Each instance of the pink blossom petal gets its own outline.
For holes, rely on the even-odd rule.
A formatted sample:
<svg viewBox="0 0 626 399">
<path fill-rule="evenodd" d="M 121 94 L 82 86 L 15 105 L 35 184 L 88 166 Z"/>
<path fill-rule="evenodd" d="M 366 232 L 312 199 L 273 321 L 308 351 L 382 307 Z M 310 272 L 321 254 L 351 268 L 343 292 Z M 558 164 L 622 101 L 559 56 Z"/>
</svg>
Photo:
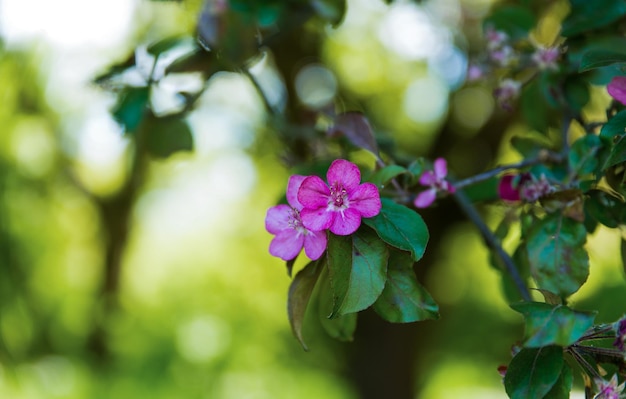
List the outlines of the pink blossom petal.
<svg viewBox="0 0 626 399">
<path fill-rule="evenodd" d="M 361 223 L 361 217 L 360 213 L 356 210 L 352 208 L 348 208 L 344 210 L 339 212 L 334 212 L 335 214 L 334 221 L 330 227 L 330 231 L 335 234 L 340 235 L 348 235 L 354 233 L 359 227 Z"/>
<path fill-rule="evenodd" d="M 427 186 L 431 186 L 435 184 L 437 180 L 437 179 L 434 172 L 432 171 L 426 171 L 420 176 L 419 183 L 422 185 Z"/>
<path fill-rule="evenodd" d="M 371 183 L 363 183 L 355 190 L 349 198 L 350 202 L 350 208 L 358 211 L 362 217 L 369 218 L 377 215 L 381 209 L 381 202 L 379 193 L 377 187 Z"/>
<path fill-rule="evenodd" d="M 509 201 L 519 201 L 520 197 L 519 190 L 513 186 L 514 180 L 516 176 L 514 175 L 504 175 L 501 179 L 498 185 L 498 194 L 501 199 Z"/>
<path fill-rule="evenodd" d="M 339 183 L 349 192 L 354 190 L 360 185 L 361 176 L 360 171 L 356 165 L 348 161 L 341 159 L 333 161 L 327 173 L 327 180 L 330 186 Z"/>
<path fill-rule="evenodd" d="M 435 175 L 438 179 L 442 179 L 446 177 L 447 175 L 447 163 L 445 159 L 443 158 L 437 158 L 434 162 L 434 169 Z"/>
<path fill-rule="evenodd" d="M 304 180 L 305 180 L 306 176 L 298 175 L 292 175 L 289 179 L 287 187 L 286 197 L 289 204 L 295 209 L 299 211 L 303 208 L 303 205 L 299 202 L 297 197 L 299 188 Z"/>
<path fill-rule="evenodd" d="M 265 226 L 267 231 L 272 234 L 276 234 L 290 227 L 289 222 L 293 215 L 293 211 L 291 207 L 285 204 L 281 204 L 268 209 L 265 220 Z"/>
<path fill-rule="evenodd" d="M 294 229 L 287 229 L 289 230 L 284 230 L 278 233 L 270 243 L 269 251 L 271 255 L 276 256 L 286 261 L 293 259 L 298 255 L 302 248 L 304 243 L 304 237 Z"/>
<path fill-rule="evenodd" d="M 626 105 L 626 76 L 615 76 L 607 86 L 607 90 L 610 96 L 621 103 Z"/>
<path fill-rule="evenodd" d="M 326 249 L 327 245 L 327 235 L 325 231 L 321 231 L 317 232 L 311 232 L 304 236 L 304 247 L 306 255 L 312 260 L 317 260 L 323 254 Z"/>
<path fill-rule="evenodd" d="M 302 223 L 306 229 L 316 232 L 328 229 L 331 225 L 333 221 L 334 216 L 334 212 L 329 211 L 325 208 L 319 208 L 315 209 L 309 208 L 304 208 L 300 214 Z"/>
<path fill-rule="evenodd" d="M 309 176 L 303 180 L 298 191 L 297 198 L 301 205 L 305 208 L 310 208 L 315 209 L 325 207 L 328 205 L 328 198 L 330 194 L 329 188 L 321 178 L 317 176 Z"/>
<path fill-rule="evenodd" d="M 414 202 L 414 205 L 418 208 L 426 208 L 428 207 L 435 201 L 437 192 L 436 189 L 430 189 L 420 193 L 416 198 Z"/>
</svg>

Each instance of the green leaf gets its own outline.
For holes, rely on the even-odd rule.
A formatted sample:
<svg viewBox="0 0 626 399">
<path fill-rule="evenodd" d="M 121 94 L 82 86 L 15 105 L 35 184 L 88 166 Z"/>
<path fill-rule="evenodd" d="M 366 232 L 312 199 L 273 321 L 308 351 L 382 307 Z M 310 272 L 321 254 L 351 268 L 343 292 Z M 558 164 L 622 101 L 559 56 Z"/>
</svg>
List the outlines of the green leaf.
<svg viewBox="0 0 626 399">
<path fill-rule="evenodd" d="M 462 189 L 463 193 L 468 197 L 468 199 L 474 203 L 478 203 L 486 201 L 494 201 L 500 199 L 498 191 L 500 177 L 496 176 L 470 185 Z"/>
<path fill-rule="evenodd" d="M 361 228 L 351 236 L 337 236 L 329 233 L 329 238 L 327 254 L 327 261 L 334 301 L 331 316 L 332 318 L 366 309 L 373 304 L 383 291 L 386 279 L 387 265 L 389 255 L 387 247 L 374 232 L 366 228 Z"/>
<path fill-rule="evenodd" d="M 497 8 L 485 21 L 485 26 L 491 25 L 497 30 L 504 31 L 513 39 L 527 38 L 529 31 L 536 25 L 536 19 L 533 13 L 526 7 L 513 5 L 508 5 Z"/>
<path fill-rule="evenodd" d="M 626 204 L 617 197 L 600 190 L 590 190 L 587 195 L 584 205 L 586 213 L 602 224 L 610 228 L 615 228 L 625 222 L 624 217 L 626 214 Z"/>
<path fill-rule="evenodd" d="M 580 112 L 585 105 L 589 102 L 590 98 L 589 87 L 586 82 L 579 79 L 570 79 L 565 82 L 564 88 L 564 93 L 565 99 L 569 105 L 570 109 L 576 112 Z"/>
<path fill-rule="evenodd" d="M 146 87 L 134 88 L 136 87 L 128 87 L 121 92 L 117 103 L 112 112 L 114 119 L 120 123 L 124 127 L 125 133 L 135 133 L 141 122 L 144 118 L 147 109 L 147 105 L 149 97 L 149 89 Z"/>
<path fill-rule="evenodd" d="M 193 150 L 193 137 L 190 129 L 186 121 L 179 116 L 168 116 L 160 118 L 152 117 L 146 119 L 146 146 L 151 155 L 160 158 L 165 158 L 179 151 L 189 151 Z"/>
<path fill-rule="evenodd" d="M 573 383 L 573 374 L 571 366 L 567 362 L 563 362 L 561 373 L 558 379 L 550 391 L 546 395 L 543 399 L 569 399 L 571 390 Z"/>
<path fill-rule="evenodd" d="M 524 346 L 528 348 L 533 348 L 551 345 L 557 345 L 565 347 L 574 344 L 577 340 L 583 336 L 587 329 L 592 326 L 595 318 L 595 312 L 583 312 L 575 311 L 563 305 L 551 305 L 546 303 L 536 302 L 523 302 L 510 305 L 514 310 L 523 314 L 525 319 L 526 327 L 526 339 Z"/>
<path fill-rule="evenodd" d="M 539 79 L 535 79 L 528 84 L 521 94 L 520 101 L 521 111 L 528 126 L 535 130 L 544 134 L 548 134 L 547 133 L 552 121 L 551 108 L 546 99 L 543 92 L 540 80 Z"/>
<path fill-rule="evenodd" d="M 626 162 L 626 136 L 623 136 L 618 139 L 617 143 L 613 147 L 609 155 L 603 166 L 603 171 L 613 166 Z"/>
<path fill-rule="evenodd" d="M 600 132 L 600 137 L 605 138 L 612 140 L 616 137 L 620 137 L 626 134 L 626 110 L 622 110 L 609 119 L 603 126 Z"/>
<path fill-rule="evenodd" d="M 402 174 L 407 172 L 407 169 L 399 165 L 388 165 L 381 169 L 374 172 L 368 180 L 380 188 L 384 188 L 385 185 L 392 179 Z"/>
<path fill-rule="evenodd" d="M 618 20 L 626 14 L 626 3 L 621 1 L 609 0 L 596 0 L 592 1 L 584 0 L 571 0 L 572 7 L 569 14 L 563 22 L 561 34 L 566 37 L 578 35 L 585 32 L 604 27 Z"/>
<path fill-rule="evenodd" d="M 185 36 L 177 36 L 163 39 L 156 42 L 147 47 L 147 52 L 152 55 L 157 56 L 163 53 L 173 49 L 179 46 L 186 46 L 191 47 L 195 44 L 195 40 L 191 37 Z"/>
<path fill-rule="evenodd" d="M 333 293 L 328 272 L 328 268 L 324 268 L 320 276 L 319 282 L 318 303 L 318 316 L 320 323 L 329 336 L 340 341 L 353 341 L 354 334 L 357 324 L 357 313 L 351 313 L 330 319 L 333 306 Z"/>
<path fill-rule="evenodd" d="M 412 267 L 414 262 L 411 256 L 408 252 L 393 250 L 390 253 L 387 271 L 387 281 L 384 289 L 381 295 L 373 305 L 373 309 L 384 319 L 390 322 L 399 323 L 407 323 L 430 319 L 436 319 L 439 317 L 438 306 L 428 292 L 418 282 Z"/>
<path fill-rule="evenodd" d="M 581 137 L 572 144 L 569 154 L 569 165 L 572 172 L 576 172 L 576 176 L 581 176 L 593 173 L 597 169 L 599 164 L 597 155 L 603 146 L 602 142 L 598 136 L 592 134 Z"/>
<path fill-rule="evenodd" d="M 546 216 L 543 220 L 538 221 L 528 234 L 527 241 L 528 256 L 531 273 L 539 288 L 555 293 L 562 296 L 567 296 L 577 291 L 586 280 L 589 273 L 589 264 L 588 255 L 584 247 L 586 239 L 586 230 L 583 225 L 557 212 Z"/>
<path fill-rule="evenodd" d="M 508 367 L 504 380 L 505 389 L 510 399 L 542 399 L 555 385 L 560 378 L 564 361 L 562 348 L 555 346 L 549 346 L 540 348 L 523 349 L 515 355 Z"/>
<path fill-rule="evenodd" d="M 301 344 L 304 350 L 308 350 L 303 338 L 302 331 L 303 321 L 309 302 L 322 268 L 319 261 L 312 261 L 296 274 L 289 288 L 287 308 L 289 320 L 293 334 Z"/>
<path fill-rule="evenodd" d="M 542 136 L 536 133 L 532 135 L 516 135 L 511 138 L 511 144 L 514 149 L 526 158 L 536 157 L 540 152 L 550 148 L 551 144 L 549 140 L 544 136 Z"/>
<path fill-rule="evenodd" d="M 363 219 L 364 223 L 374 229 L 383 241 L 395 247 L 406 251 L 410 251 L 415 261 L 419 260 L 423 256 L 429 237 L 428 229 L 420 215 L 406 207 L 398 204 L 391 199 L 381 198 L 382 206 L 381 212 L 377 216 L 367 219 Z"/>
<path fill-rule="evenodd" d="M 597 51 L 589 51 L 583 54 L 581 62 L 578 71 L 581 72 L 587 71 L 593 69 L 610 65 L 617 63 L 626 63 L 626 53 L 621 52 L 609 51 L 595 50 Z"/>
</svg>

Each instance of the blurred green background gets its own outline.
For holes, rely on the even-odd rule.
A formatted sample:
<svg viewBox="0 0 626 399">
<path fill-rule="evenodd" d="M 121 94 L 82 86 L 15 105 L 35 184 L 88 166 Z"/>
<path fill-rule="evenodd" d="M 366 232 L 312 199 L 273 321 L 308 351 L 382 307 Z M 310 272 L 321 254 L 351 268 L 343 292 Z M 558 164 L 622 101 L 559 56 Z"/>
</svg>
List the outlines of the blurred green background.
<svg viewBox="0 0 626 399">
<path fill-rule="evenodd" d="M 509 362 L 511 345 L 522 338 L 521 316 L 509 309 L 500 287 L 500 276 L 489 264 L 487 251 L 476 231 L 449 200 L 422 213 L 432 232 L 426 257 L 418 264 L 418 277 L 441 306 L 441 319 L 412 325 L 389 325 L 367 310 L 361 314 L 354 343 L 333 342 L 313 322 L 307 334 L 311 352 L 305 353 L 291 334 L 285 310 L 289 282 L 283 263 L 266 252 L 271 238 L 264 230 L 265 211 L 282 197 L 290 172 L 277 125 L 269 116 L 256 88 L 244 74 L 222 72 L 212 76 L 199 102 L 188 116 L 195 149 L 141 165 L 142 180 L 134 181 L 133 145 L 110 115 L 116 97 L 92 83 L 93 78 L 132 53 L 135 47 L 170 35 L 193 34 L 201 1 L 159 2 L 116 0 L 101 3 L 80 1 L 0 0 L 0 398 L 50 398 L 209 398 L 230 399 L 321 398 L 505 398 L 497 366 Z M 396 142 L 402 156 L 445 156 L 456 176 L 463 177 L 516 158 L 505 138 L 526 129 L 516 115 L 495 110 L 489 85 L 462 86 L 469 52 L 479 44 L 482 19 L 493 5 L 490 0 L 397 1 L 389 6 L 379 0 L 349 0 L 347 16 L 339 28 L 308 26 L 321 39 L 316 59 L 295 59 L 290 75 L 280 74 L 282 60 L 269 52 L 249 69 L 275 107 L 315 110 L 342 94 L 345 109 L 364 110 L 382 139 Z M 577 309 L 600 309 L 598 321 L 611 321 L 625 312 L 626 297 L 618 230 L 599 229 L 589 244 L 592 267 L 590 281 L 572 299 Z M 556 17 L 567 11 L 567 2 L 556 1 L 536 32 L 537 41 L 554 34 Z M 503 204 L 482 208 L 489 224 L 494 227 L 508 210 Z M 285 95 L 285 82 L 296 81 L 298 101 Z M 366 167 L 373 165 L 371 157 L 359 152 L 350 155 Z M 598 88 L 593 95 L 601 102 L 605 93 Z"/>
</svg>

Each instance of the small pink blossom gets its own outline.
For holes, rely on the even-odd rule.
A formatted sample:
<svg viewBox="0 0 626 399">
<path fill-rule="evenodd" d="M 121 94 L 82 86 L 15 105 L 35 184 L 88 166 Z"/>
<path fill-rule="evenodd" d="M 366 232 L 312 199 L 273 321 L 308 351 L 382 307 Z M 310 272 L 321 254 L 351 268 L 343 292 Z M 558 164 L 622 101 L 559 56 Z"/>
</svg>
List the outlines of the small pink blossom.
<svg viewBox="0 0 626 399">
<path fill-rule="evenodd" d="M 532 203 L 545 196 L 554 192 L 555 190 L 543 173 L 539 179 L 528 173 L 523 173 L 519 175 L 504 175 L 501 179 L 498 185 L 498 194 L 501 199 L 508 201 L 517 201 L 521 200 L 527 202 Z"/>
<path fill-rule="evenodd" d="M 482 66 L 479 65 L 474 63 L 470 63 L 467 70 L 466 77 L 466 78 L 468 82 L 473 82 L 477 81 L 481 79 L 485 76 L 485 71 L 484 71 Z"/>
<path fill-rule="evenodd" d="M 509 39 L 508 35 L 505 32 L 497 30 L 491 26 L 488 26 L 485 31 L 485 37 L 487 41 L 487 49 L 492 50 L 498 49 L 505 46 Z"/>
<path fill-rule="evenodd" d="M 441 191 L 450 193 L 454 193 L 455 191 L 454 187 L 445 179 L 447 175 L 447 164 L 445 159 L 441 158 L 437 158 L 434 162 L 434 171 L 427 171 L 422 174 L 419 181 L 421 185 L 430 187 L 430 188 L 420 193 L 415 199 L 414 204 L 417 208 L 425 208 L 430 206 L 435 200 L 438 192 Z"/>
<path fill-rule="evenodd" d="M 489 51 L 489 57 L 492 62 L 498 66 L 505 67 L 511 65 L 517 59 L 517 55 L 511 46 L 508 45 Z"/>
<path fill-rule="evenodd" d="M 327 237 L 325 232 L 319 231 L 312 231 L 304 227 L 302 222 L 300 213 L 303 208 L 302 204 L 297 200 L 297 193 L 302 183 L 306 177 L 299 175 L 292 175 L 289 180 L 286 194 L 289 205 L 281 204 L 268 209 L 265 221 L 266 230 L 270 233 L 275 235 L 270 244 L 269 251 L 271 255 L 276 256 L 286 261 L 294 259 L 301 251 L 303 247 L 307 256 L 311 259 L 315 260 L 321 257 L 327 246 Z"/>
<path fill-rule="evenodd" d="M 521 83 L 512 79 L 504 79 L 494 91 L 494 96 L 501 107 L 509 111 L 513 109 L 512 105 L 514 100 L 518 97 L 521 90 Z"/>
<path fill-rule="evenodd" d="M 617 101 L 626 106 L 626 76 L 615 76 L 607 86 L 607 90 L 610 96 Z"/>
<path fill-rule="evenodd" d="M 609 381 L 602 379 L 595 379 L 595 382 L 598 389 L 598 393 L 592 399 L 619 399 L 623 397 L 620 393 L 624 390 L 625 384 L 624 383 L 618 385 L 618 381 L 617 374 L 614 374 Z"/>
<path fill-rule="evenodd" d="M 557 60 L 558 60 L 560 53 L 559 47 L 539 47 L 532 56 L 532 60 L 540 69 L 545 70 L 558 70 Z"/>
<path fill-rule="evenodd" d="M 340 159 L 332 163 L 327 173 L 327 185 L 319 176 L 308 176 L 302 183 L 297 195 L 297 199 L 304 207 L 300 214 L 303 225 L 311 231 L 318 231 L 329 229 L 333 233 L 339 235 L 348 235 L 354 233 L 359 227 L 361 223 L 361 218 L 367 218 L 375 216 L 379 213 L 382 205 L 377 187 L 371 183 L 360 184 L 361 176 L 358 166 L 346 160 Z"/>
</svg>

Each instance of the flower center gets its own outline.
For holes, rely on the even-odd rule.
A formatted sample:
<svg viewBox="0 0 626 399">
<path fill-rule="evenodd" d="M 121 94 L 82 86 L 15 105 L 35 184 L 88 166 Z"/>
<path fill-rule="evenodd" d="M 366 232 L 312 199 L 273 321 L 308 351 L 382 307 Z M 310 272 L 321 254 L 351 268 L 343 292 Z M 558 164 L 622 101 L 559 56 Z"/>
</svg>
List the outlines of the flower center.
<svg viewBox="0 0 626 399">
<path fill-rule="evenodd" d="M 330 186 L 330 196 L 328 204 L 331 209 L 338 210 L 342 210 L 348 208 L 349 204 L 348 196 L 347 191 L 340 183 L 335 183 Z"/>
<path fill-rule="evenodd" d="M 297 231 L 301 234 L 305 234 L 309 232 L 308 231 L 303 225 L 301 220 L 299 211 L 295 209 L 292 208 L 289 216 L 288 225 L 293 229 Z"/>
</svg>

